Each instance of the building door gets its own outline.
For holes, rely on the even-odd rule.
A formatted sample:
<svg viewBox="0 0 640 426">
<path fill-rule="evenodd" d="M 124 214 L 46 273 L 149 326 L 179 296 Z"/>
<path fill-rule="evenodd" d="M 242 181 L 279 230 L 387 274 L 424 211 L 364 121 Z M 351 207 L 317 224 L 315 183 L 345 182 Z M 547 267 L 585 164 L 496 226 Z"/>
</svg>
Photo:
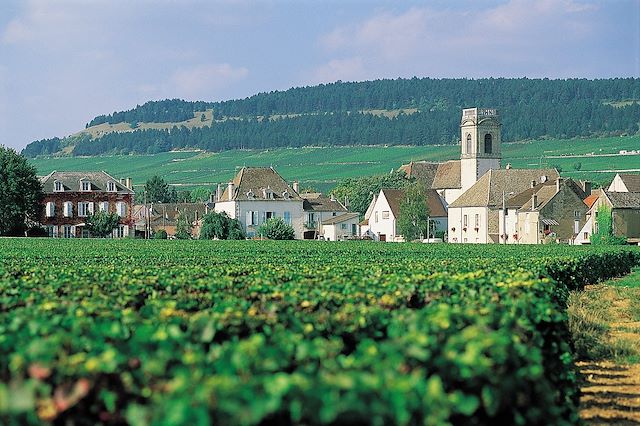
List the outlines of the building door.
<svg viewBox="0 0 640 426">
<path fill-rule="evenodd" d="M 386 234 L 380 234 L 379 236 L 379 240 L 382 241 L 386 241 Z"/>
</svg>

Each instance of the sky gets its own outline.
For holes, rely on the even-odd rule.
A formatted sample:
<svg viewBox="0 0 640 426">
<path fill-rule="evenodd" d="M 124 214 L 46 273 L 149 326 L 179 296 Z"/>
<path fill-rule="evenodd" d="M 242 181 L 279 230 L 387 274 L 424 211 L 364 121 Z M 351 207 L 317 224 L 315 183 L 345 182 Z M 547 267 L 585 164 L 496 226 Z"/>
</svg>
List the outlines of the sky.
<svg viewBox="0 0 640 426">
<path fill-rule="evenodd" d="M 95 116 L 130 109 L 149 100 L 173 98 L 214 101 L 243 98 L 259 93 L 330 82 L 419 77 L 444 78 L 520 77 L 539 78 L 587 78 L 640 77 L 640 0 L 420 0 L 206 0 L 3 0 L 0 9 L 0 144 L 19 150 L 36 139 L 67 136 L 78 131 Z"/>
</svg>

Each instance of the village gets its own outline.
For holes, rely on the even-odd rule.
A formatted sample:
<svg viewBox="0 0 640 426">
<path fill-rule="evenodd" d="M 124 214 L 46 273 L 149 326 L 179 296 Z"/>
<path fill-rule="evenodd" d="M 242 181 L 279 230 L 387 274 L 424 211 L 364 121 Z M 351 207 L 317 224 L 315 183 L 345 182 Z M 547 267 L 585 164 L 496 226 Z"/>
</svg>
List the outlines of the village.
<svg viewBox="0 0 640 426">
<path fill-rule="evenodd" d="M 519 244 L 563 243 L 577 245 L 590 244 L 592 235 L 598 231 L 598 211 L 610 212 L 613 233 L 629 244 L 640 244 L 640 175 L 618 173 L 608 186 L 593 190 L 590 182 L 563 177 L 556 169 L 517 169 L 501 164 L 501 122 L 497 109 L 469 108 L 463 110 L 460 125 L 460 159 L 439 163 L 422 161 L 401 165 L 399 169 L 426 188 L 424 201 L 429 216 L 428 235 L 423 235 L 423 242 Z M 133 237 L 148 238 L 163 229 L 170 238 L 175 235 L 178 219 L 184 217 L 191 226 L 193 238 L 198 238 L 204 216 L 210 212 L 225 213 L 230 219 L 238 219 L 248 239 L 259 237 L 258 229 L 267 219 L 280 218 L 294 229 L 294 239 L 335 241 L 357 239 L 392 242 L 406 241 L 397 225 L 404 193 L 402 189 L 382 189 L 371 197 L 370 205 L 364 215 L 349 211 L 348 202 L 317 192 L 301 192 L 298 181 L 286 182 L 273 167 L 243 167 L 231 182 L 218 185 L 205 203 L 135 203 L 131 178 L 116 179 L 104 171 L 55 171 L 41 178 L 45 196 L 43 226 L 51 238 L 85 238 L 91 236 L 85 222 L 88 216 L 98 211 L 116 213 L 120 219 L 111 236 L 115 238 Z"/>
</svg>

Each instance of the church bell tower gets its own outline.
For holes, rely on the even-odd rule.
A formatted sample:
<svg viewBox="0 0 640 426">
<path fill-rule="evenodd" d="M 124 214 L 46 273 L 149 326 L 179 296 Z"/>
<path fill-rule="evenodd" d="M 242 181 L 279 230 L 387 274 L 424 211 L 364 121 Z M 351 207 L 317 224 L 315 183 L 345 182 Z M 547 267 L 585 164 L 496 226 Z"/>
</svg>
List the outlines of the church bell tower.
<svg viewBox="0 0 640 426">
<path fill-rule="evenodd" d="M 461 187 L 463 192 L 470 188 L 476 181 L 490 169 L 500 169 L 501 155 L 501 123 L 496 109 L 469 108 L 463 110 L 461 121 Z"/>
</svg>

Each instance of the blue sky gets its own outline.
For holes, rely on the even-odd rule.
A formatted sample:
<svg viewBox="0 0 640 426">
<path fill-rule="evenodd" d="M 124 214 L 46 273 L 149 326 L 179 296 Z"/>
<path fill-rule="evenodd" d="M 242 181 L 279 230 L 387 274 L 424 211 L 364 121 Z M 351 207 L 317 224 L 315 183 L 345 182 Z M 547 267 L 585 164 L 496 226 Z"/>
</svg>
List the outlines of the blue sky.
<svg viewBox="0 0 640 426">
<path fill-rule="evenodd" d="M 379 1 L 243 0 L 210 1 L 180 0 L 3 0 L 0 12 L 0 144 L 20 149 L 35 139 L 64 136 L 79 130 L 95 116 L 134 107 L 148 100 L 171 98 L 214 101 L 247 97 L 255 93 L 336 81 L 354 81 L 402 77 L 514 77 L 583 78 L 640 77 L 640 1 L 632 0 Z"/>
</svg>

